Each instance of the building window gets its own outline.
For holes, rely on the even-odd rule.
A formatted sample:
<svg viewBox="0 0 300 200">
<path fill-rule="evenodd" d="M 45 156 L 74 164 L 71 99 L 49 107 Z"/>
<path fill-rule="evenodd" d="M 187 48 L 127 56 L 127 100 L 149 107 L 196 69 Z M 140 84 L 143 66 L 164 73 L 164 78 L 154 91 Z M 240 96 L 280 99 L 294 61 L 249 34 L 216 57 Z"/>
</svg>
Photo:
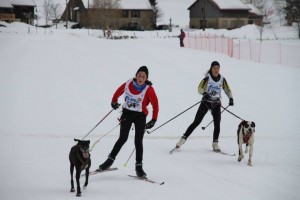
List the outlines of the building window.
<svg viewBox="0 0 300 200">
<path fill-rule="evenodd" d="M 123 10 L 122 13 L 122 18 L 128 18 L 129 17 L 129 13 L 128 10 Z"/>
<path fill-rule="evenodd" d="M 237 26 L 237 21 L 236 20 L 232 20 L 231 23 L 231 28 L 236 28 Z"/>
<path fill-rule="evenodd" d="M 222 28 L 227 28 L 227 20 L 222 20 Z"/>
<path fill-rule="evenodd" d="M 140 18 L 140 11 L 131 11 L 131 17 L 134 18 Z"/>
<path fill-rule="evenodd" d="M 244 21 L 242 20 L 240 21 L 239 22 L 239 27 L 245 26 L 244 25 Z"/>
</svg>

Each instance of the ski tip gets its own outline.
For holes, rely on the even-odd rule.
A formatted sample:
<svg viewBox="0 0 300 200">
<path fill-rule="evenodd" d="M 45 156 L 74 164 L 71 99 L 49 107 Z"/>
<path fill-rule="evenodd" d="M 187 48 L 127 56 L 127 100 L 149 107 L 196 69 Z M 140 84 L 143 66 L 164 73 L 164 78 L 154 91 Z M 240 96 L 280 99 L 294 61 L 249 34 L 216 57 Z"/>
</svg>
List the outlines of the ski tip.
<svg viewBox="0 0 300 200">
<path fill-rule="evenodd" d="M 160 185 L 164 185 L 165 182 L 161 182 L 163 183 L 160 183 Z"/>
</svg>

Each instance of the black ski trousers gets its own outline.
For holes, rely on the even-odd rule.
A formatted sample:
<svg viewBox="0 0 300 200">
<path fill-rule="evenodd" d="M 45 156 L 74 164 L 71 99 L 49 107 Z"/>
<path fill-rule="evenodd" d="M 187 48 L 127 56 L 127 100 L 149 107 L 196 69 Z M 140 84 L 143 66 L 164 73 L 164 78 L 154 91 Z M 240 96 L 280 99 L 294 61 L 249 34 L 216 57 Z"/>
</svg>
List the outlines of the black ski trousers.
<svg viewBox="0 0 300 200">
<path fill-rule="evenodd" d="M 136 149 L 136 162 L 142 162 L 143 158 L 143 139 L 145 131 L 146 117 L 144 113 L 142 112 L 131 111 L 126 109 L 123 109 L 123 113 L 122 113 L 120 121 L 121 121 L 120 129 L 120 133 L 119 137 L 114 146 L 110 154 L 111 158 L 115 158 L 121 149 L 122 147 L 126 142 L 128 138 L 129 134 L 132 124 L 136 125 L 135 126 L 135 139 L 134 141 Z"/>
<path fill-rule="evenodd" d="M 204 117 L 210 108 L 213 117 L 214 127 L 213 138 L 213 142 L 218 142 L 218 140 L 220 132 L 221 112 L 221 104 L 220 102 L 216 103 L 212 103 L 203 101 L 200 105 L 197 112 L 194 120 L 187 129 L 184 135 L 187 138 L 191 135 L 194 130 L 202 121 Z"/>
</svg>

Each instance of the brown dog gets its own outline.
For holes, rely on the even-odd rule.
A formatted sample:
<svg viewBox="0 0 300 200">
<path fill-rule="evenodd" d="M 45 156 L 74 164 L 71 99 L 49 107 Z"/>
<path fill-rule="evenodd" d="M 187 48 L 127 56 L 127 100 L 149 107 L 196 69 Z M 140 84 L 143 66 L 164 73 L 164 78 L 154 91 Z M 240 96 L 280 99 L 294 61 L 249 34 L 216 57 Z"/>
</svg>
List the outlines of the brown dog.
<svg viewBox="0 0 300 200">
<path fill-rule="evenodd" d="M 250 146 L 249 153 L 248 165 L 251 166 L 252 166 L 252 159 L 253 149 L 254 139 L 255 127 L 255 123 L 251 121 L 247 121 L 243 120 L 239 125 L 238 127 L 237 134 L 237 140 L 239 148 L 239 155 L 238 159 L 239 163 L 244 157 L 243 150 L 243 144 L 247 144 L 246 145 L 245 153 L 248 153 L 248 146 Z"/>
<path fill-rule="evenodd" d="M 76 170 L 76 176 L 75 174 L 77 186 L 77 192 L 76 196 L 81 196 L 80 180 L 79 182 L 81 171 L 85 169 L 86 173 L 86 178 L 85 182 L 84 187 L 87 187 L 88 183 L 89 173 L 89 169 L 91 165 L 91 160 L 89 151 L 89 147 L 90 141 L 88 140 L 82 140 L 74 139 L 74 141 L 78 142 L 77 144 L 72 147 L 69 156 L 70 164 L 71 184 L 71 188 L 70 192 L 75 192 L 74 185 L 73 176 L 74 166 Z"/>
</svg>

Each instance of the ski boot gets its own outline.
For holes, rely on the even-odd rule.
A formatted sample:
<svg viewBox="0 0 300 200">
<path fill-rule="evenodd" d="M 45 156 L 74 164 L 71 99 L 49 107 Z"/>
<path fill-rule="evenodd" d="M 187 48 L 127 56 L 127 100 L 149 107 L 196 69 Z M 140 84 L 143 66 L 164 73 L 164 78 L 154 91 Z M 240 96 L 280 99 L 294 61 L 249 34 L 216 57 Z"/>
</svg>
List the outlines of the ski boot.
<svg viewBox="0 0 300 200">
<path fill-rule="evenodd" d="M 212 143 L 213 151 L 217 152 L 221 152 L 220 148 L 217 141 Z"/>
<path fill-rule="evenodd" d="M 147 175 L 144 171 L 142 165 L 143 167 L 143 163 L 141 162 L 137 162 L 136 165 L 136 169 L 135 167 L 136 173 L 136 174 L 139 178 L 140 177 L 146 178 Z"/>
<path fill-rule="evenodd" d="M 111 167 L 115 159 L 113 158 L 109 155 L 107 159 L 104 163 L 101 164 L 97 170 L 98 171 L 102 171 L 106 170 L 110 167 Z"/>
</svg>

